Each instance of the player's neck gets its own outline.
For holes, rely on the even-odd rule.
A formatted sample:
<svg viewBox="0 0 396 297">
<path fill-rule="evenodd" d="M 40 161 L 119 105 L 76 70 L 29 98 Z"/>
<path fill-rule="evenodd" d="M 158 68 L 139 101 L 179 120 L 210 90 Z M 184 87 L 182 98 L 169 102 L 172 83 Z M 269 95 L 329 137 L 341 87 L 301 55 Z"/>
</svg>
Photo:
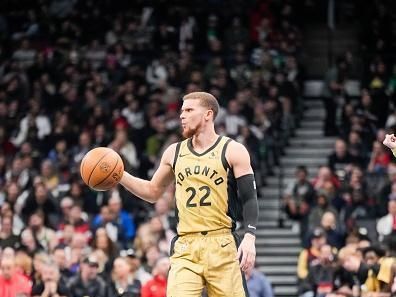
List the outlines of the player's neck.
<svg viewBox="0 0 396 297">
<path fill-rule="evenodd" d="M 194 148 L 194 150 L 199 151 L 204 151 L 212 146 L 217 140 L 219 136 L 214 130 L 212 130 L 202 131 L 197 133 L 197 134 L 192 137 L 192 144 Z"/>
</svg>

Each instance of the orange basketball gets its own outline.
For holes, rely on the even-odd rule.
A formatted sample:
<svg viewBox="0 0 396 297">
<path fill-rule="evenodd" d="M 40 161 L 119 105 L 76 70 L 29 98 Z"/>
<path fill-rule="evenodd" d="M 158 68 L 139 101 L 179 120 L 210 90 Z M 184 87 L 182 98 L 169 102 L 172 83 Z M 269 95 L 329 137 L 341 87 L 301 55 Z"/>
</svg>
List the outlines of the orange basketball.
<svg viewBox="0 0 396 297">
<path fill-rule="evenodd" d="M 99 147 L 91 150 L 86 154 L 82 160 L 80 167 L 80 173 L 83 180 L 89 187 L 97 191 L 105 191 L 110 189 L 117 185 L 121 178 L 123 174 L 124 170 L 124 165 L 122 160 L 118 153 L 111 149 L 106 147 Z"/>
</svg>

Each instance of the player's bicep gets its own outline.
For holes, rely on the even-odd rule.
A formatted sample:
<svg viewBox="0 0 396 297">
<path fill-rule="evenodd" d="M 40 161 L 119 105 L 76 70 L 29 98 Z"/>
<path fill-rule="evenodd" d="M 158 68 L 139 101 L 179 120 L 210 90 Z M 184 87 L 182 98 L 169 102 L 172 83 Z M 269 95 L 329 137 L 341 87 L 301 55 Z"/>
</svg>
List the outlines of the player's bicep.
<svg viewBox="0 0 396 297">
<path fill-rule="evenodd" d="M 226 154 L 226 158 L 233 171 L 235 178 L 237 178 L 248 174 L 252 174 L 253 172 L 251 165 L 250 156 L 245 146 L 235 141 L 231 141 L 229 145 Z"/>
<path fill-rule="evenodd" d="M 170 145 L 165 151 L 161 159 L 160 164 L 158 168 L 154 174 L 151 180 L 151 185 L 156 188 L 160 190 L 162 189 L 162 190 L 169 186 L 174 180 L 174 174 L 172 168 L 172 161 L 174 157 L 175 151 L 175 145 Z"/>
</svg>

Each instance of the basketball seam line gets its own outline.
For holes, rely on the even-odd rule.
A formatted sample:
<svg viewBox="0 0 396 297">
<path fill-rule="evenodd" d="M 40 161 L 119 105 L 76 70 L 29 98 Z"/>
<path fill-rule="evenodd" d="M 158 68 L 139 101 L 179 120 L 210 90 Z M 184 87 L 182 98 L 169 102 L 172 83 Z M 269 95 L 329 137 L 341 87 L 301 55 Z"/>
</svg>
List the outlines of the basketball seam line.
<svg viewBox="0 0 396 297">
<path fill-rule="evenodd" d="M 106 157 L 106 156 L 112 152 L 113 151 L 110 151 L 108 152 L 99 159 L 96 164 L 92 170 L 88 179 L 88 187 L 90 183 L 90 178 L 91 178 L 94 171 L 102 159 Z"/>
<path fill-rule="evenodd" d="M 94 188 L 98 186 L 106 180 L 114 171 L 117 167 L 117 166 L 119 159 L 118 157 L 115 165 L 112 171 L 101 181 L 92 187 Z"/>
</svg>

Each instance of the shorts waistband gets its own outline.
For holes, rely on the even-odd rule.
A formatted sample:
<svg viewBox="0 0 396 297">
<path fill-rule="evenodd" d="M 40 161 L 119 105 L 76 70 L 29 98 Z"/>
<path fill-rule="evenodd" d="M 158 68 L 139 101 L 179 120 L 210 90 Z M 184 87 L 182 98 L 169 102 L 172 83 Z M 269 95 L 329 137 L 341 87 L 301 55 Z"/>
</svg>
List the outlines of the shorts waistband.
<svg viewBox="0 0 396 297">
<path fill-rule="evenodd" d="M 210 236 L 226 234 L 231 234 L 231 229 L 225 228 L 220 229 L 207 231 L 195 232 L 178 235 L 180 237 L 184 237 L 201 236 Z"/>
</svg>

